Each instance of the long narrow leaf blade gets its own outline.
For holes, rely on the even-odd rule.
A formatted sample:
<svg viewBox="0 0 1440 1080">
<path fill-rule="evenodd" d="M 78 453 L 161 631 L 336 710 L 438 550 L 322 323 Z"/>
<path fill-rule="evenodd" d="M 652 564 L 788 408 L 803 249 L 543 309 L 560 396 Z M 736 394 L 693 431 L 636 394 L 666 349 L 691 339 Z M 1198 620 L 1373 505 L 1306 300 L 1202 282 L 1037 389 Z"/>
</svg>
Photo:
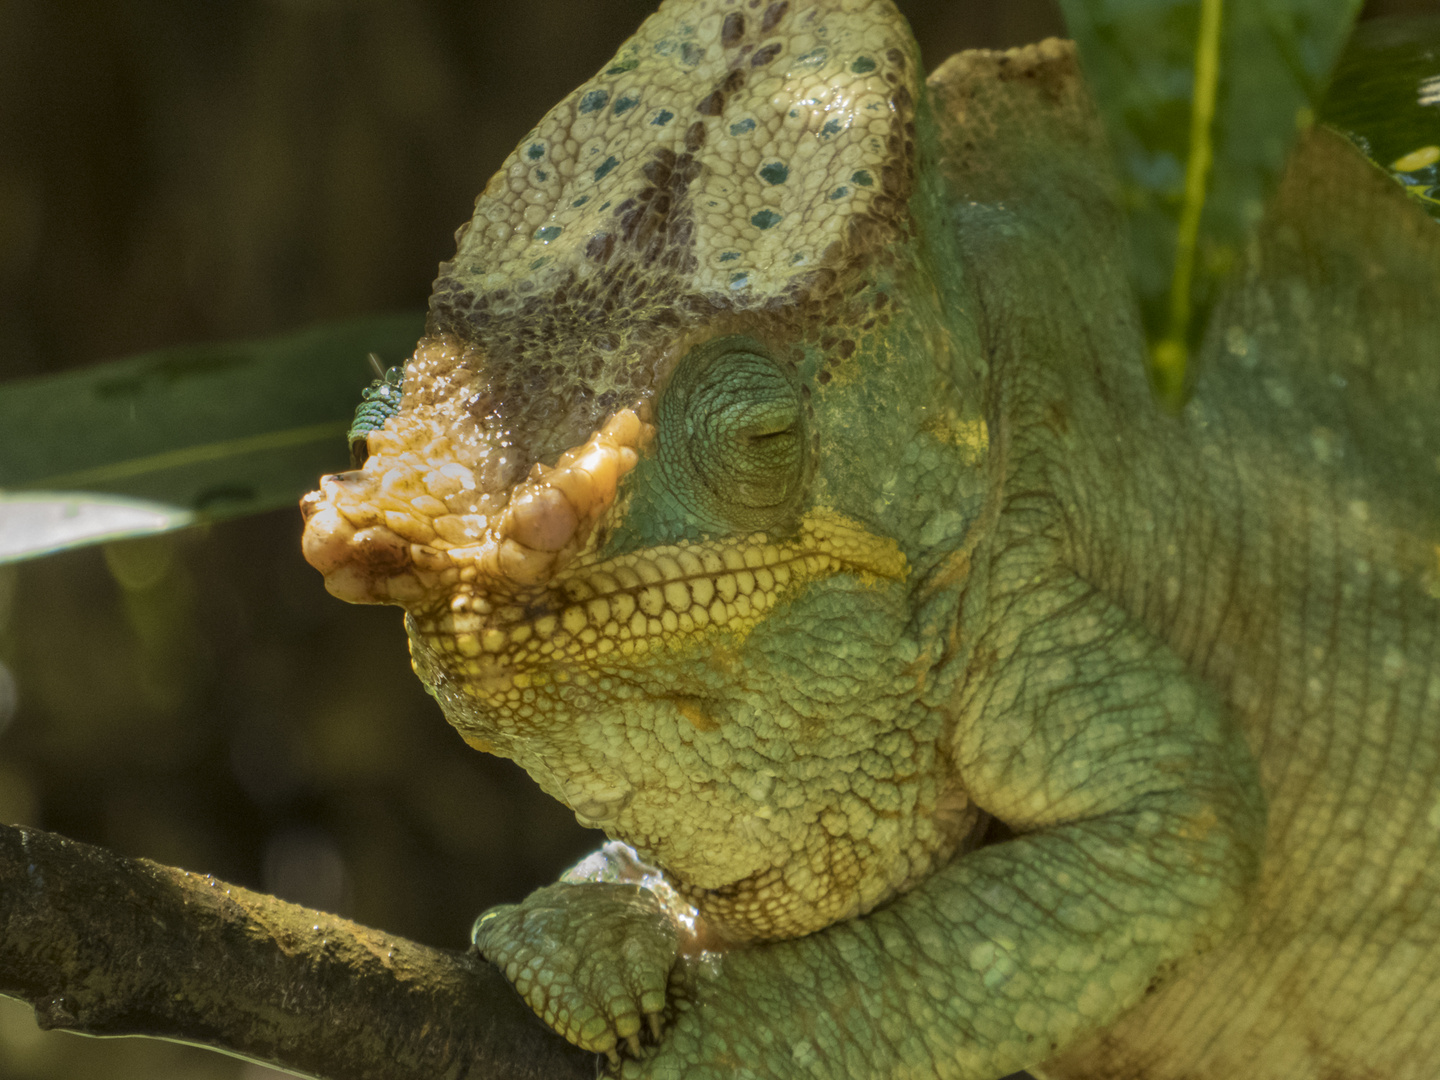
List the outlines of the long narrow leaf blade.
<svg viewBox="0 0 1440 1080">
<path fill-rule="evenodd" d="M 362 390 L 373 376 L 365 358 L 372 350 L 391 364 L 408 355 L 423 329 L 423 315 L 405 314 L 326 324 L 293 334 L 251 342 L 188 346 L 122 359 L 61 375 L 0 384 L 0 429 L 8 433 L 0 449 L 0 484 L 10 496 L 0 504 L 1 561 L 121 535 L 293 505 L 321 474 L 348 467 L 346 431 Z M 103 493 L 109 500 L 77 500 L 77 493 Z M 21 494 L 42 492 L 48 496 L 16 501 Z M 78 528 L 81 515 L 96 527 Z"/>
<path fill-rule="evenodd" d="M 1177 404 L 1183 389 L 1186 356 L 1198 341 L 1224 275 L 1233 267 L 1271 192 L 1296 133 L 1311 121 L 1359 6 L 1358 0 L 1059 0 L 1116 150 L 1131 229 L 1133 274 L 1152 351 L 1157 387 L 1166 399 Z"/>
<path fill-rule="evenodd" d="M 190 511 L 140 500 L 80 492 L 37 492 L 22 494 L 0 494 L 0 563 L 16 561 L 84 545 L 169 531 L 195 523 L 195 515 Z"/>
</svg>

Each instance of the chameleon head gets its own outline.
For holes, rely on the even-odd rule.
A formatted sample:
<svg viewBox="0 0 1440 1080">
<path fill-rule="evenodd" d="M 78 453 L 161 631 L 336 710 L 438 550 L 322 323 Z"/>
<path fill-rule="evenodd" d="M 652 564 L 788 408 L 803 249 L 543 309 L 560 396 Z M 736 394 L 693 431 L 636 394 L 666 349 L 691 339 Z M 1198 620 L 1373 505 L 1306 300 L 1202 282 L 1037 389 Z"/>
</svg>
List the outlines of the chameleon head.
<svg viewBox="0 0 1440 1080">
<path fill-rule="evenodd" d="M 896 539 L 846 509 L 857 490 L 872 508 L 883 479 L 843 453 L 846 439 L 886 438 L 859 372 L 915 356 L 931 371 L 951 343 L 935 284 L 916 289 L 912 210 L 919 66 L 912 38 L 888 0 L 687 0 L 664 4 L 605 69 L 547 115 L 485 188 L 434 288 L 427 333 L 406 366 L 400 411 L 368 436 L 369 456 L 358 471 L 327 477 L 305 501 L 305 555 L 342 599 L 405 606 L 414 667 L 469 743 L 514 758 L 583 820 L 630 842 L 672 873 L 732 937 L 789 937 L 873 906 L 952 852 L 976 816 L 941 776 L 939 739 L 912 700 L 917 647 L 903 640 L 911 562 Z M 857 594 L 881 613 L 863 625 L 841 626 Z M 828 425 L 816 420 L 816 399 L 834 400 L 845 415 Z M 900 735 L 876 724 L 888 712 Z"/>
</svg>

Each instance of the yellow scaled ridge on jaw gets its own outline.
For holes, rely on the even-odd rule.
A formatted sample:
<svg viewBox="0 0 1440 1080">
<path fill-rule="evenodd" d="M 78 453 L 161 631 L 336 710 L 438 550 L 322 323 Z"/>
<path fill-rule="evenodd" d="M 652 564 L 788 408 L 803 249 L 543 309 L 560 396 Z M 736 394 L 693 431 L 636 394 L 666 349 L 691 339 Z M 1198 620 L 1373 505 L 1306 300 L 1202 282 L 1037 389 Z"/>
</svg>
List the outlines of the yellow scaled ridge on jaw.
<svg viewBox="0 0 1440 1080">
<path fill-rule="evenodd" d="M 531 599 L 496 601 L 462 589 L 452 599 L 448 611 L 431 618 L 415 616 L 414 631 L 445 669 L 462 680 L 469 695 L 492 708 L 529 717 L 537 688 L 564 679 L 570 664 L 588 668 L 623 667 L 657 649 L 685 647 L 716 627 L 742 639 L 784 596 L 804 584 L 841 573 L 855 574 L 865 583 L 906 579 L 909 564 L 894 539 L 873 535 L 864 526 L 828 508 L 813 508 L 802 520 L 798 536 L 774 543 L 764 533 L 728 540 L 665 545 L 576 566 Z"/>
</svg>

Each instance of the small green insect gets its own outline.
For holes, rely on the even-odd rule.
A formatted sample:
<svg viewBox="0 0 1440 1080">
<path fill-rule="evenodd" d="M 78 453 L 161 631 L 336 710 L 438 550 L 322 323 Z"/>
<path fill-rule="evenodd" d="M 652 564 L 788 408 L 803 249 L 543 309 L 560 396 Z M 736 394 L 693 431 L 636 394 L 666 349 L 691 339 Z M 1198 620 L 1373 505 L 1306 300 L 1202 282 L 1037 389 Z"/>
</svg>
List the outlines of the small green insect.
<svg viewBox="0 0 1440 1080">
<path fill-rule="evenodd" d="M 356 409 L 354 419 L 348 433 L 352 467 L 360 468 L 368 456 L 368 432 L 381 428 L 388 419 L 398 413 L 403 393 L 404 367 L 399 365 L 384 369 L 379 356 L 373 352 L 368 354 L 368 360 L 377 377 L 362 393 L 362 401 Z"/>
</svg>

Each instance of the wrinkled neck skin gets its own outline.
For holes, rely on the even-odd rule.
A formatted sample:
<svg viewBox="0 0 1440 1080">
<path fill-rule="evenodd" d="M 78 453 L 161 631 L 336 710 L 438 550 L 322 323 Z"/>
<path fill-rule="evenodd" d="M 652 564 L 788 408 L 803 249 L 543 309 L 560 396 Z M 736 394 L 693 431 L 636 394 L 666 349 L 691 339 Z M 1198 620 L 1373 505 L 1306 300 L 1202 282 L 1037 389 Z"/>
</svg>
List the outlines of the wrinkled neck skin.
<svg viewBox="0 0 1440 1080">
<path fill-rule="evenodd" d="M 429 331 L 407 366 L 401 412 L 372 434 L 363 468 L 327 479 L 306 501 L 306 555 L 343 599 L 403 605 L 415 670 L 471 746 L 514 759 L 585 825 L 600 828 L 664 870 L 701 915 L 707 945 L 798 936 L 867 911 L 919 881 L 975 840 L 984 823 L 949 759 L 956 620 L 971 551 L 994 513 L 996 487 L 974 310 L 947 225 L 936 137 L 913 41 L 891 6 L 867 4 L 771 5 L 761 17 L 715 19 L 708 45 L 695 3 L 663 7 L 607 69 L 546 117 L 487 188 L 432 298 Z M 675 479 L 707 451 L 696 426 L 667 421 L 703 381 L 695 358 L 739 348 L 796 395 L 800 466 L 778 505 L 751 519 L 727 515 Z M 738 169 L 750 131 L 767 140 L 754 176 Z M 691 116 L 673 112 L 706 79 L 716 87 Z M 687 97 L 663 96 L 673 75 Z"/>
</svg>

